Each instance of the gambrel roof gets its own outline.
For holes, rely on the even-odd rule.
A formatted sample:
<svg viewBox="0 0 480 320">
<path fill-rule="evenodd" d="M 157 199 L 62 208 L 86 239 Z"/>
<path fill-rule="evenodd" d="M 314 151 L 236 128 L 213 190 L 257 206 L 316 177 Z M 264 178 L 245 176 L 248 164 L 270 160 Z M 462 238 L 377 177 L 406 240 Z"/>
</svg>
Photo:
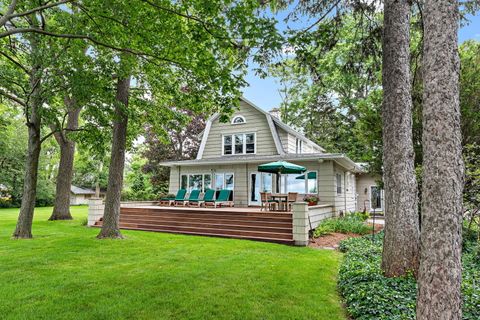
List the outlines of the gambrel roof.
<svg viewBox="0 0 480 320">
<path fill-rule="evenodd" d="M 291 127 L 284 123 L 279 119 L 257 106 L 252 102 L 243 97 L 239 98 L 248 105 L 265 116 L 271 132 L 278 154 L 281 155 L 285 154 L 286 152 L 283 147 L 281 142 L 279 136 L 278 128 L 280 128 L 289 134 L 302 141 L 318 149 L 323 152 L 325 152 L 325 149 L 312 141 Z M 196 159 L 203 159 L 203 152 L 206 144 L 212 123 L 221 115 L 215 112 L 207 121 L 205 130 L 198 136 L 202 139 L 199 151 Z"/>
</svg>

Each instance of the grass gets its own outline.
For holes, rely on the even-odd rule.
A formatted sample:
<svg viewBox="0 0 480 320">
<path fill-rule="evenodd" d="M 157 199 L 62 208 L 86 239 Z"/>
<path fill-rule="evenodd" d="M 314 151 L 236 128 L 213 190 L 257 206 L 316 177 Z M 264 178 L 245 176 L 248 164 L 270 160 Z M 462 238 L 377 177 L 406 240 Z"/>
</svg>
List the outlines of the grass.
<svg viewBox="0 0 480 320">
<path fill-rule="evenodd" d="M 124 231 L 125 240 L 95 240 L 98 229 L 81 226 L 87 211 L 87 207 L 75 207 L 72 212 L 75 221 L 46 221 L 52 208 L 36 208 L 33 228 L 34 240 L 14 240 L 10 238 L 15 226 L 18 209 L 0 209 L 0 319 L 6 319 L 326 319 L 333 320 L 345 318 L 336 287 L 336 278 L 341 255 L 337 252 L 250 241 L 133 231 Z"/>
</svg>

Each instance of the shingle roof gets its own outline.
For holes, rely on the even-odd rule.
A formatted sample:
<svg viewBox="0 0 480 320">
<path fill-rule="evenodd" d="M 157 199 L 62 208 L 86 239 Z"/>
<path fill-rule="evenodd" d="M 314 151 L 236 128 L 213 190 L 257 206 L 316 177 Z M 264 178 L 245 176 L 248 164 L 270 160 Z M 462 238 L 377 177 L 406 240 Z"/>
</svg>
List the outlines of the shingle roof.
<svg viewBox="0 0 480 320">
<path fill-rule="evenodd" d="M 344 154 L 332 153 L 306 153 L 304 154 L 295 154 L 273 155 L 262 156 L 256 155 L 233 155 L 211 158 L 177 161 L 168 161 L 160 163 L 160 165 L 169 167 L 174 166 L 190 166 L 206 164 L 207 165 L 223 164 L 246 163 L 244 162 L 253 163 L 262 163 L 280 160 L 293 161 L 306 161 L 311 160 L 315 161 L 322 160 L 331 160 L 335 161 L 340 165 L 353 171 L 358 172 L 363 171 L 361 167 L 356 164 Z"/>
<path fill-rule="evenodd" d="M 90 189 L 86 189 L 71 185 L 70 189 L 73 194 L 95 194 L 95 191 Z"/>
</svg>

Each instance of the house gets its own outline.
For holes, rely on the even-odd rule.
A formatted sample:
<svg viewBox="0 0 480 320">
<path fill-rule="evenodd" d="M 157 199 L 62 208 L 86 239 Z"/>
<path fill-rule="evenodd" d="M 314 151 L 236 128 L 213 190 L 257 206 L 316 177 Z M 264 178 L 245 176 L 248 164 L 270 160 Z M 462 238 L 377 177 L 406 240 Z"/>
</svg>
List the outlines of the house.
<svg viewBox="0 0 480 320">
<path fill-rule="evenodd" d="M 70 205 L 79 205 L 88 204 L 88 200 L 95 197 L 96 192 L 94 190 L 82 188 L 73 185 L 69 188 L 71 189 L 70 196 Z M 104 198 L 104 193 L 100 191 L 100 198 Z"/>
<path fill-rule="evenodd" d="M 239 108 L 233 114 L 229 122 L 225 123 L 220 122 L 219 115 L 215 114 L 207 120 L 206 127 L 200 136 L 201 142 L 197 158 L 193 160 L 173 161 L 165 162 L 161 165 L 170 167 L 169 192 L 175 194 L 178 189 L 183 188 L 188 190 L 197 189 L 204 191 L 209 188 L 232 190 L 232 200 L 236 207 L 256 206 L 260 205 L 260 192 L 277 190 L 276 179 L 273 174 L 258 172 L 258 165 L 274 161 L 283 160 L 303 166 L 308 170 L 303 174 L 290 174 L 282 175 L 279 180 L 279 192 L 298 192 L 300 201 L 306 193 L 318 195 L 320 204 L 327 204 L 332 206 L 335 213 L 367 209 L 379 211 L 383 208 L 382 193 L 376 186 L 375 178 L 366 173 L 362 165 L 354 162 L 344 154 L 330 153 L 289 126 L 285 124 L 277 117 L 263 110 L 242 97 Z"/>
</svg>

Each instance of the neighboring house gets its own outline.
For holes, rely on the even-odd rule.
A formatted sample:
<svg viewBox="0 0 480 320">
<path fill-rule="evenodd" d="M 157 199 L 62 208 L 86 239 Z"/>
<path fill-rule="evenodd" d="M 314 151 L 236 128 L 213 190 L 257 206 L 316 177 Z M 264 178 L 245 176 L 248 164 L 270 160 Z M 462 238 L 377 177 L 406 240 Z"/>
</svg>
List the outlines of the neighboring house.
<svg viewBox="0 0 480 320">
<path fill-rule="evenodd" d="M 305 194 L 317 194 L 320 199 L 320 204 L 331 205 L 334 213 L 349 211 L 362 210 L 367 203 L 364 192 L 365 186 L 368 192 L 374 191 L 375 179 L 364 172 L 362 167 L 343 154 L 330 153 L 275 117 L 242 97 L 239 108 L 233 114 L 229 122 L 225 123 L 220 122 L 218 113 L 208 119 L 205 130 L 201 135 L 201 143 L 196 160 L 170 161 L 160 164 L 170 167 L 170 175 L 169 192 L 175 194 L 179 188 L 205 190 L 209 188 L 233 190 L 232 199 L 237 207 L 260 205 L 260 191 L 272 192 L 277 189 L 275 175 L 257 172 L 258 165 L 279 160 L 283 160 L 307 167 L 307 172 L 301 175 L 295 174 L 282 175 L 280 179 L 280 192 L 298 192 L 300 201 Z M 382 203 L 380 198 L 374 202 Z"/>
<path fill-rule="evenodd" d="M 70 205 L 77 205 L 88 204 L 88 200 L 95 197 L 95 191 L 90 189 L 86 189 L 78 187 L 72 185 L 71 187 L 70 200 Z M 104 193 L 100 191 L 100 198 L 104 198 Z"/>
</svg>

